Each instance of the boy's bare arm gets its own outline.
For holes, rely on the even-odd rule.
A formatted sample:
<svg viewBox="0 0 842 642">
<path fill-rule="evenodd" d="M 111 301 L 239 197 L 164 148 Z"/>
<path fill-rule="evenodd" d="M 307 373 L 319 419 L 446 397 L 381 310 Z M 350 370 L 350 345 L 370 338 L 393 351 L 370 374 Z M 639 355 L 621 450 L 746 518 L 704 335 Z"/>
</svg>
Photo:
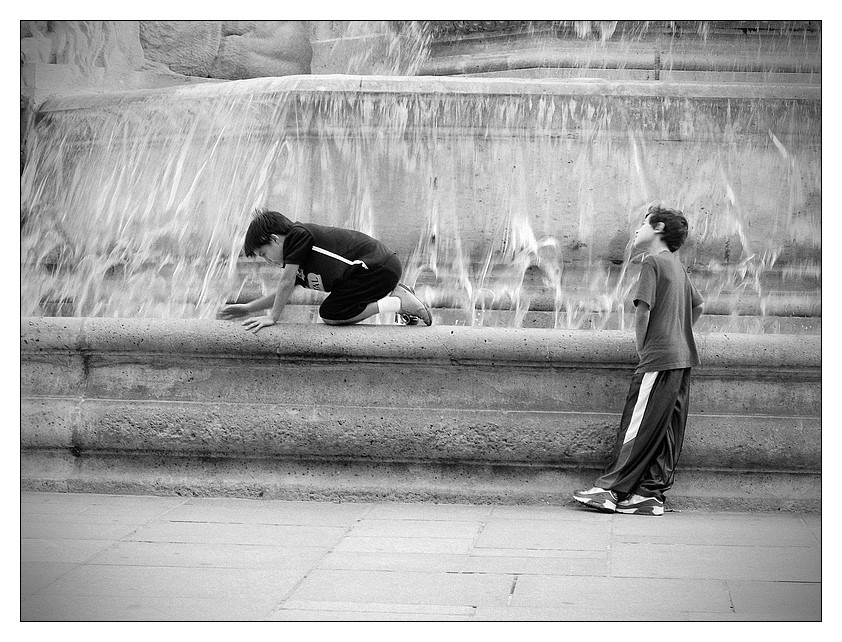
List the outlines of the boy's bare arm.
<svg viewBox="0 0 842 642">
<path fill-rule="evenodd" d="M 648 327 L 650 315 L 650 309 L 648 304 L 642 301 L 638 301 L 636 306 L 635 315 L 635 327 L 636 347 L 639 355 L 642 351 Z"/>
<path fill-rule="evenodd" d="M 286 264 L 281 270 L 277 291 L 274 300 L 270 313 L 275 322 L 278 321 L 283 310 L 290 298 L 295 285 L 296 275 L 298 271 L 298 265 L 292 264 Z"/>
<path fill-rule="evenodd" d="M 264 327 L 268 327 L 277 323 L 288 301 L 295 286 L 295 280 L 299 265 L 287 264 L 281 270 L 276 293 L 263 298 L 257 301 L 262 301 L 270 296 L 274 296 L 274 300 L 269 314 L 264 316 L 247 319 L 243 324 L 247 329 L 257 332 Z"/>
<path fill-rule="evenodd" d="M 268 294 L 252 301 L 247 304 L 250 308 L 250 312 L 255 312 L 271 308 L 275 302 L 276 296 L 276 292 L 272 292 Z"/>
<path fill-rule="evenodd" d="M 259 311 L 270 308 L 274 303 L 276 296 L 276 291 L 267 295 L 251 301 L 247 303 L 239 303 L 227 304 L 222 306 L 217 316 L 222 319 L 231 319 L 253 314 Z"/>
</svg>

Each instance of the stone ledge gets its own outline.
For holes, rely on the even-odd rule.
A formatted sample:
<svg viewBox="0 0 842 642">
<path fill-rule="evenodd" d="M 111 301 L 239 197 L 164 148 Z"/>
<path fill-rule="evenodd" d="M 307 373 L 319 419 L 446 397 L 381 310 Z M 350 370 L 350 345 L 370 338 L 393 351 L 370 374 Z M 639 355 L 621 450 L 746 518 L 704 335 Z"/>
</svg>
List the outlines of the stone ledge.
<svg viewBox="0 0 842 642">
<path fill-rule="evenodd" d="M 345 501 L 384 501 L 493 504 L 574 505 L 571 495 L 574 490 L 589 486 L 600 471 L 594 468 L 575 469 L 556 467 L 354 462 L 271 460 L 246 462 L 236 459 L 213 458 L 189 459 L 155 456 L 119 458 L 98 455 L 75 457 L 66 452 L 23 453 L 21 459 L 21 490 L 193 496 L 221 496 L 292 500 Z M 669 495 L 668 509 L 739 510 L 821 512 L 821 475 L 812 473 L 778 474 L 684 469 L 676 472 L 676 485 Z"/>
<path fill-rule="evenodd" d="M 39 109 L 44 112 L 107 107 L 110 103 L 124 105 L 135 99 L 140 100 L 157 95 L 175 101 L 203 100 L 218 97 L 223 92 L 270 96 L 280 93 L 298 93 L 350 92 L 359 97 L 369 94 L 491 95 L 537 97 L 543 96 L 646 97 L 680 100 L 684 98 L 748 100 L 803 100 L 821 103 L 821 85 L 742 83 L 722 83 L 616 80 L 593 78 L 555 79 L 425 76 L 402 77 L 386 76 L 356 76 L 344 75 L 301 75 L 203 83 L 190 85 L 89 95 L 59 96 L 47 100 Z"/>
<path fill-rule="evenodd" d="M 599 465 L 609 457 L 620 413 L 471 409 L 343 406 L 321 405 L 100 399 L 75 399 L 22 397 L 21 415 L 25 429 L 21 434 L 21 448 L 73 448 L 85 452 L 107 452 L 127 456 L 155 453 L 189 457 L 238 457 L 247 460 L 264 457 L 344 460 L 482 463 L 486 464 Z M 682 459 L 689 466 L 746 470 L 817 471 L 821 469 L 821 421 L 818 417 L 692 415 L 689 419 Z"/>
<path fill-rule="evenodd" d="M 248 333 L 237 323 L 209 320 L 70 318 L 49 317 L 21 319 L 21 356 L 49 353 L 154 353 L 196 355 L 264 356 L 285 359 L 327 359 L 437 362 L 455 364 L 535 363 L 540 364 L 625 364 L 632 367 L 636 362 L 633 333 L 628 332 L 501 328 L 472 328 L 449 326 L 415 327 L 360 325 L 336 328 L 323 324 L 281 324 L 262 330 L 260 334 Z M 697 335 L 697 344 L 704 367 L 821 368 L 821 336 L 722 334 Z"/>
</svg>

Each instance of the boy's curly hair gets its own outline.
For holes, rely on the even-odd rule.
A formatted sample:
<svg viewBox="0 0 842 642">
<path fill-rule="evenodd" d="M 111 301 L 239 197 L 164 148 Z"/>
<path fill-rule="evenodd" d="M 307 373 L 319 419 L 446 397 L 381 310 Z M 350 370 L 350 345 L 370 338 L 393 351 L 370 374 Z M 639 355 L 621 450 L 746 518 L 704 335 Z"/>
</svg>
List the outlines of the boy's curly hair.
<svg viewBox="0 0 842 642">
<path fill-rule="evenodd" d="M 253 219 L 247 230 L 244 243 L 244 252 L 247 257 L 251 257 L 255 256 L 255 251 L 260 247 L 269 243 L 272 234 L 284 235 L 288 233 L 293 224 L 289 219 L 280 213 L 263 208 L 256 210 L 253 215 Z"/>
<path fill-rule="evenodd" d="M 659 205 L 651 205 L 647 214 L 649 224 L 654 228 L 658 222 L 664 222 L 664 228 L 661 237 L 671 252 L 676 252 L 684 243 L 688 235 L 688 223 L 682 212 L 677 210 L 663 207 Z"/>
</svg>

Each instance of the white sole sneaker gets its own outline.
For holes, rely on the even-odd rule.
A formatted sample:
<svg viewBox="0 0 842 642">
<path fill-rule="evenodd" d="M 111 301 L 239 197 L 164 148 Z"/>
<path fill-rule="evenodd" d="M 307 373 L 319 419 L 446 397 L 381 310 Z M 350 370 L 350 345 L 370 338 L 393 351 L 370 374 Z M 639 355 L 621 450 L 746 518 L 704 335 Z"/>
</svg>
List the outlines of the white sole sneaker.
<svg viewBox="0 0 842 642">
<path fill-rule="evenodd" d="M 391 294 L 401 299 L 402 307 L 399 314 L 412 316 L 417 318 L 424 322 L 426 326 L 431 326 L 433 322 L 432 316 L 429 309 L 415 294 L 413 289 L 399 282 Z M 415 324 L 406 324 L 410 326 Z"/>
<path fill-rule="evenodd" d="M 623 501 L 617 504 L 615 511 L 624 514 L 634 514 L 660 516 L 664 514 L 664 506 L 662 501 L 652 497 L 633 496 L 632 498 Z"/>
<path fill-rule="evenodd" d="M 574 499 L 588 507 L 604 512 L 614 513 L 617 505 L 617 498 L 610 491 L 602 490 L 603 491 L 593 493 L 588 491 L 578 491 L 573 494 Z"/>
</svg>

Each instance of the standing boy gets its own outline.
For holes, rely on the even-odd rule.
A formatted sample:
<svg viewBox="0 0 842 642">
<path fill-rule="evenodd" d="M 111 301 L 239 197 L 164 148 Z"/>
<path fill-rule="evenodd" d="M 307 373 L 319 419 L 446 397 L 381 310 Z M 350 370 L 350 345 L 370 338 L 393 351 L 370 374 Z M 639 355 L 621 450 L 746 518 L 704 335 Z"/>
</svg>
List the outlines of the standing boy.
<svg viewBox="0 0 842 642">
<path fill-rule="evenodd" d="M 634 247 L 645 253 L 634 299 L 636 344 L 640 362 L 633 376 L 611 458 L 603 474 L 592 489 L 574 492 L 573 498 L 587 506 L 601 511 L 653 515 L 662 515 L 664 511 L 664 493 L 673 486 L 675 468 L 681 452 L 688 409 L 691 368 L 700 364 L 692 330 L 703 309 L 703 300 L 675 254 L 687 238 L 688 224 L 681 212 L 652 205 L 634 236 Z"/>
<path fill-rule="evenodd" d="M 410 317 L 409 324 L 419 317 L 428 326 L 432 324 L 431 313 L 410 288 L 398 282 L 403 270 L 396 253 L 374 238 L 354 230 L 291 221 L 280 213 L 263 209 L 256 212 L 246 234 L 244 248 L 246 256 L 259 256 L 282 269 L 276 292 L 244 304 L 230 304 L 222 307 L 218 316 L 225 319 L 243 316 L 269 309 L 269 314 L 249 318 L 242 324 L 256 333 L 264 327 L 276 324 L 296 285 L 330 293 L 320 306 L 319 315 L 328 325 L 343 325 L 356 323 L 379 313 L 395 313 Z"/>
</svg>

